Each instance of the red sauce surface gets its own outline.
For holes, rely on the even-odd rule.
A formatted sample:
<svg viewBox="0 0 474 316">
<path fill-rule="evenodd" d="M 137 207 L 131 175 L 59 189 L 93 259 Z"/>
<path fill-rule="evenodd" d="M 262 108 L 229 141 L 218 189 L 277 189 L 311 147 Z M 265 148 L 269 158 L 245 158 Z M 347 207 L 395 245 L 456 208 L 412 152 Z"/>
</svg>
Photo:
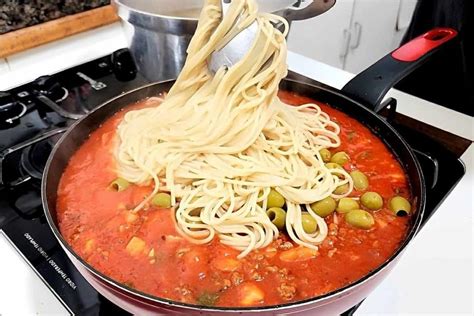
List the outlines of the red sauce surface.
<svg viewBox="0 0 474 316">
<path fill-rule="evenodd" d="M 406 235 L 409 217 L 396 217 L 387 208 L 388 199 L 397 194 L 409 198 L 409 184 L 401 166 L 382 142 L 360 123 L 344 114 L 323 104 L 322 109 L 341 125 L 342 145 L 332 153 L 343 150 L 349 154 L 351 161 L 343 167 L 349 171 L 358 169 L 368 175 L 370 183 L 369 191 L 379 192 L 384 200 L 384 208 L 371 214 L 375 217 L 375 226 L 369 230 L 354 229 L 344 221 L 344 216 L 336 213 L 326 218 L 329 229 L 329 235 L 320 247 L 316 257 L 305 260 L 282 261 L 281 255 L 285 254 L 291 258 L 301 249 L 291 243 L 284 233 L 266 249 L 255 251 L 239 261 L 236 257 L 239 252 L 214 240 L 210 245 L 194 245 L 181 238 L 174 227 L 172 210 L 151 207 L 133 216 L 128 210 L 137 204 L 150 192 L 151 188 L 132 185 L 126 191 L 116 192 L 109 189 L 109 185 L 116 177 L 112 152 L 116 141 L 115 129 L 125 112 L 118 113 L 93 132 L 71 159 L 63 175 L 59 186 L 57 203 L 60 231 L 75 251 L 97 270 L 130 287 L 155 296 L 190 303 L 223 306 L 253 306 L 278 304 L 305 299 L 327 293 L 356 281 L 387 260 L 396 250 Z M 315 101 L 281 91 L 280 96 L 284 102 L 295 105 Z M 135 248 L 126 246 L 134 238 L 139 241 Z M 147 105 L 142 103 L 129 107 L 125 111 Z M 354 191 L 351 196 L 360 196 L 363 192 Z"/>
</svg>

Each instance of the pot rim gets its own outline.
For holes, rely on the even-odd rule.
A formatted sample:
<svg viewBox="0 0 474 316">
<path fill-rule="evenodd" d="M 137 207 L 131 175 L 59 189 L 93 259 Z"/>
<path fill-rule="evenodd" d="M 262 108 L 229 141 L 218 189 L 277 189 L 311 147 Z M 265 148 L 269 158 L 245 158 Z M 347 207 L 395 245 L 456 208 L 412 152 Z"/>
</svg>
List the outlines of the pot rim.
<svg viewBox="0 0 474 316">
<path fill-rule="evenodd" d="M 112 0 L 111 2 L 114 7 L 115 5 L 117 12 L 118 10 L 118 15 L 122 17 L 120 13 L 120 8 L 125 10 L 129 12 L 131 12 L 148 17 L 154 17 L 163 19 L 168 20 L 173 20 L 177 22 L 180 21 L 186 22 L 186 21 L 190 22 L 194 22 L 197 24 L 198 20 L 198 17 L 194 18 L 188 17 L 182 17 L 174 16 L 163 14 L 148 12 L 141 9 L 135 8 L 123 3 L 122 0 Z"/>
</svg>

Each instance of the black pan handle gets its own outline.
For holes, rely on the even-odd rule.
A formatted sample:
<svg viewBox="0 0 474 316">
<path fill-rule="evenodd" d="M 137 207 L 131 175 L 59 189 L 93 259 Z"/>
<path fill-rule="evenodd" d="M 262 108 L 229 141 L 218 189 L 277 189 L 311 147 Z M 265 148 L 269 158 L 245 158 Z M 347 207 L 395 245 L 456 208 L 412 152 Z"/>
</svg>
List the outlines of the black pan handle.
<svg viewBox="0 0 474 316">
<path fill-rule="evenodd" d="M 344 94 L 366 106 L 377 113 L 380 109 L 380 105 L 387 92 L 397 83 L 406 76 L 426 62 L 430 57 L 445 46 L 444 44 L 450 41 L 457 36 L 457 31 L 450 28 L 435 28 L 407 43 L 384 57 L 354 78 L 345 85 L 342 90 Z"/>
<path fill-rule="evenodd" d="M 425 178 L 426 183 L 429 185 L 428 190 L 433 190 L 437 186 L 439 178 L 439 163 L 438 159 L 429 154 L 414 148 L 412 148 L 417 158 L 420 162 L 424 162 L 426 167 L 422 170 Z"/>
</svg>

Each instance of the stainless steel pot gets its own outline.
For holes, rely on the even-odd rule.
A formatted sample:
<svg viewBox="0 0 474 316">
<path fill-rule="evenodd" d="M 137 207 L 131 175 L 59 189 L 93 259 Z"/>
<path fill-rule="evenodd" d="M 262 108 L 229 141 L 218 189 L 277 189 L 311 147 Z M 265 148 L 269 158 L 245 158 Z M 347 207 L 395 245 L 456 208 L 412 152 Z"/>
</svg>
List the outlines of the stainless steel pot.
<svg viewBox="0 0 474 316">
<path fill-rule="evenodd" d="M 147 79 L 153 82 L 176 78 L 183 66 L 186 56 L 186 50 L 197 26 L 197 19 L 204 0 L 113 0 L 118 14 L 122 18 L 128 41 L 128 45 L 137 65 L 138 71 Z M 315 0 L 311 1 L 293 0 L 258 0 L 259 4 L 262 11 L 274 12 L 285 17 L 290 21 L 310 18 L 325 12 L 335 4 L 335 0 Z"/>
</svg>

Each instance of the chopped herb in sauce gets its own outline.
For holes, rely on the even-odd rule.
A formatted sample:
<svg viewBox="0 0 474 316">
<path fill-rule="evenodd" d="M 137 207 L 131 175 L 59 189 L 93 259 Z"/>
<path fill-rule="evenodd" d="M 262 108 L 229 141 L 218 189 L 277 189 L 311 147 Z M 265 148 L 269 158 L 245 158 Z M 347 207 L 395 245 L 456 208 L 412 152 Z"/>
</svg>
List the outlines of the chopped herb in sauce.
<svg viewBox="0 0 474 316">
<path fill-rule="evenodd" d="M 196 300 L 198 304 L 206 306 L 214 306 L 218 300 L 219 299 L 219 295 L 216 293 L 203 292 L 203 293 L 198 296 Z"/>
<path fill-rule="evenodd" d="M 369 151 L 363 151 L 357 155 L 357 159 L 367 159 L 371 157 L 371 152 Z"/>
<path fill-rule="evenodd" d="M 348 135 L 348 140 L 351 141 L 352 141 L 357 134 L 355 131 L 349 131 L 347 135 Z"/>
</svg>

